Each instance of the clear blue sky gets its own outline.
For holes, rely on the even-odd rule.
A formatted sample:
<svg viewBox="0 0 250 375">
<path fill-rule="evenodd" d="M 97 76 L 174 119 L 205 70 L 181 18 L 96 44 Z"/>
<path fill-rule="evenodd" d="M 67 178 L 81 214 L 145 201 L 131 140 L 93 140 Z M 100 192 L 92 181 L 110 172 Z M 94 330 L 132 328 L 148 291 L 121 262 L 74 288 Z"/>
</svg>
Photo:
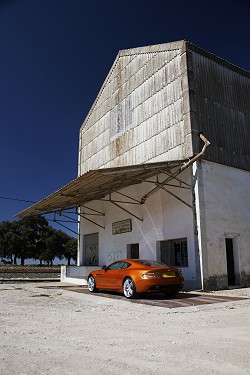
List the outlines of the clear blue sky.
<svg viewBox="0 0 250 375">
<path fill-rule="evenodd" d="M 185 39 L 245 69 L 250 71 L 250 0 L 211 0 L 205 2 L 200 0 L 75 0 L 0 0 L 0 161 L 1 165 L 0 196 L 35 201 L 42 199 L 77 176 L 78 148 L 78 136 L 80 127 L 94 100 L 119 50 L 124 49 Z M 29 203 L 4 199 L 0 199 L 0 220 L 12 220 L 14 214 L 28 207 Z"/>
</svg>

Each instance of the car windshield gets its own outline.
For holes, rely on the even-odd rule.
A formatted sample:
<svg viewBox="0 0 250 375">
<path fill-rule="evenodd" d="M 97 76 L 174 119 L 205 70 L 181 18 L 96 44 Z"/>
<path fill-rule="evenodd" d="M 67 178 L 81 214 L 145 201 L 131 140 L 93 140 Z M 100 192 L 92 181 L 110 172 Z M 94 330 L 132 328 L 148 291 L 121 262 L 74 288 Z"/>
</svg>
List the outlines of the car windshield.
<svg viewBox="0 0 250 375">
<path fill-rule="evenodd" d="M 146 260 L 136 259 L 138 260 L 133 260 L 136 262 L 142 264 L 146 266 L 150 266 L 155 267 L 155 266 L 159 267 L 157 266 L 161 267 L 165 267 L 166 265 L 162 263 L 156 261 Z"/>
</svg>

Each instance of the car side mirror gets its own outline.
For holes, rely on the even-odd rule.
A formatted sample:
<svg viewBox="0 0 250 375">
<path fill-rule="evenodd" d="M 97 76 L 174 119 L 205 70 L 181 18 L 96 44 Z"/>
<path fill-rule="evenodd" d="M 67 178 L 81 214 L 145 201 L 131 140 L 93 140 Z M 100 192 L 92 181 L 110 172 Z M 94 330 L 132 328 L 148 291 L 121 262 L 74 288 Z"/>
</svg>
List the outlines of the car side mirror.
<svg viewBox="0 0 250 375">
<path fill-rule="evenodd" d="M 102 269 L 106 271 L 107 268 L 105 264 L 103 267 L 102 265 Z"/>
</svg>

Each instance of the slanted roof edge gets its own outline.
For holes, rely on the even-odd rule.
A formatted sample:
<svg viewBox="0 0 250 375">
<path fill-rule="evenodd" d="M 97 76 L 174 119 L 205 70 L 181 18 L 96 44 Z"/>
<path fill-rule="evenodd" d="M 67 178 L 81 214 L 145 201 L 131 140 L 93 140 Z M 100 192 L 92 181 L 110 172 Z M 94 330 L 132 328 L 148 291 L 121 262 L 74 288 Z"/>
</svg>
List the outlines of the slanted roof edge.
<svg viewBox="0 0 250 375">
<path fill-rule="evenodd" d="M 142 47 L 137 47 L 129 49 L 119 50 L 117 55 L 104 81 L 93 103 L 82 124 L 80 130 L 84 127 L 89 118 L 92 113 L 101 94 L 118 61 L 120 57 L 123 57 L 129 55 L 148 53 L 161 52 L 168 50 L 174 50 L 178 49 L 185 48 L 186 43 L 184 39 L 179 41 L 166 43 Z"/>
</svg>

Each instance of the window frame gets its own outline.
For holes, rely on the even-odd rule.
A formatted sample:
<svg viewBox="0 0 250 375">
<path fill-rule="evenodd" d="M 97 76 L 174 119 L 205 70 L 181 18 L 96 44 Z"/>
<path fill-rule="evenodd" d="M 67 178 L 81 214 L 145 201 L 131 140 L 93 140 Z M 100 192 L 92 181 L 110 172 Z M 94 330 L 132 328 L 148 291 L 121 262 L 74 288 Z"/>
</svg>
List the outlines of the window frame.
<svg viewBox="0 0 250 375">
<path fill-rule="evenodd" d="M 127 247 L 127 258 L 130 259 L 139 259 L 140 255 L 140 248 L 139 243 L 134 243 L 132 244 L 128 244 Z"/>
<path fill-rule="evenodd" d="M 178 238 L 166 240 L 159 241 L 159 253 L 158 259 L 159 257 L 160 262 L 167 264 L 174 267 L 181 268 L 188 268 L 189 266 L 188 251 L 188 244 L 187 237 L 181 237 L 183 238 Z"/>
</svg>

